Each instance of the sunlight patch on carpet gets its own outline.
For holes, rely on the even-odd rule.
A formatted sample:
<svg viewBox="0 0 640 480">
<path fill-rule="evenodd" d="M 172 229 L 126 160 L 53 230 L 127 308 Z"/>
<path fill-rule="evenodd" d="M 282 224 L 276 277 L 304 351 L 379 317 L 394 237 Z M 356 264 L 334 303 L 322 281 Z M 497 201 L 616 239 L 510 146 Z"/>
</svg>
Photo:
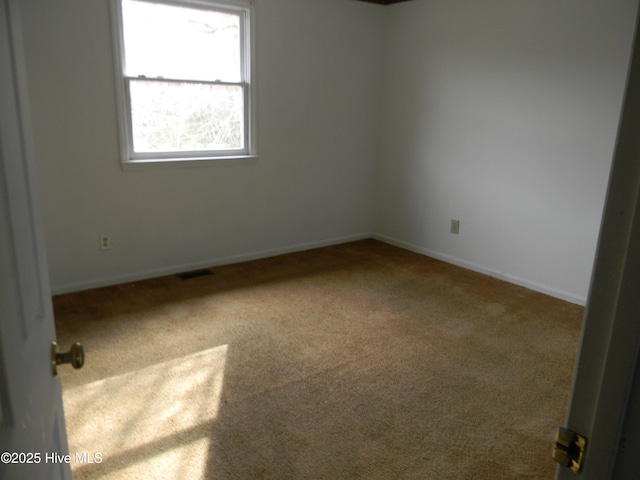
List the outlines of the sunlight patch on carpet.
<svg viewBox="0 0 640 480">
<path fill-rule="evenodd" d="M 63 396 L 74 478 L 169 478 L 174 479 L 201 478 L 207 462 L 212 423 L 218 414 L 228 345 L 217 347 L 130 372 L 66 390 Z M 102 463 L 82 464 L 74 461 L 76 452 L 101 453 Z"/>
</svg>

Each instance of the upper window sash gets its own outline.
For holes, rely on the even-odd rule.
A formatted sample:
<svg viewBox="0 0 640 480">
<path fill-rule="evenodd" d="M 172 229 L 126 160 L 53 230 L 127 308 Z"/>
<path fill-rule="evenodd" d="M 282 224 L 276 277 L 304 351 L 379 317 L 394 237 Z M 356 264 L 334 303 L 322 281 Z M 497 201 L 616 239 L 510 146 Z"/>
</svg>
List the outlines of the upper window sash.
<svg viewBox="0 0 640 480">
<path fill-rule="evenodd" d="M 184 78 L 198 80 L 244 81 L 246 73 L 242 67 L 246 59 L 241 40 L 246 36 L 244 16 L 246 10 L 210 5 L 206 8 L 186 2 L 162 2 L 143 0 L 122 0 L 123 13 L 124 60 L 123 65 L 124 73 L 132 78 L 141 75 L 159 78 Z"/>
</svg>

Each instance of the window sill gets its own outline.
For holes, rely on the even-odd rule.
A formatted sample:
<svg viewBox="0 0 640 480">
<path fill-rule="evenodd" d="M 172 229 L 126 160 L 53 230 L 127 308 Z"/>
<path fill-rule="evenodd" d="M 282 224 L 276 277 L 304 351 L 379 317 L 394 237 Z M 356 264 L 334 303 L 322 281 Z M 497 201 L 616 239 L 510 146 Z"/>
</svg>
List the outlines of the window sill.
<svg viewBox="0 0 640 480">
<path fill-rule="evenodd" d="M 220 165 L 248 165 L 255 164 L 260 155 L 240 155 L 236 156 L 213 157 L 191 158 L 150 159 L 142 159 L 121 161 L 121 166 L 124 171 L 136 171 L 160 168 L 182 168 L 205 167 Z"/>
</svg>

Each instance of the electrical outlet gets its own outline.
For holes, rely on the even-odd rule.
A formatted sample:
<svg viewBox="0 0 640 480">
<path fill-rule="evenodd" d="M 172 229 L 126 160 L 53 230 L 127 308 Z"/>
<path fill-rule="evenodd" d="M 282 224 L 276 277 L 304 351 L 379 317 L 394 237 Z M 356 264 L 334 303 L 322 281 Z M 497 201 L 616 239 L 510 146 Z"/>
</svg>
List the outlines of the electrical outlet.
<svg viewBox="0 0 640 480">
<path fill-rule="evenodd" d="M 100 249 L 103 250 L 108 250 L 112 248 L 111 240 L 109 236 L 101 233 L 100 238 Z"/>
<path fill-rule="evenodd" d="M 460 225 L 460 221 L 456 219 L 452 219 L 451 222 L 451 230 L 450 230 L 452 234 L 459 234 Z"/>
</svg>

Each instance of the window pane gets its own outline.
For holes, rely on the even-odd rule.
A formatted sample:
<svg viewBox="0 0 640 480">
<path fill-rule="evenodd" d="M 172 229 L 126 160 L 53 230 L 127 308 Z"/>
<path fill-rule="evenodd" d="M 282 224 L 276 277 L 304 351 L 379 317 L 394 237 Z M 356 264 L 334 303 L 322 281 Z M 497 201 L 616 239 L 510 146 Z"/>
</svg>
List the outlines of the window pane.
<svg viewBox="0 0 640 480">
<path fill-rule="evenodd" d="M 243 149 L 244 145 L 243 125 L 244 121 L 243 88 L 239 86 L 131 80 L 130 89 L 132 115 L 133 149 L 138 153 Z"/>
<path fill-rule="evenodd" d="M 144 1 L 122 0 L 126 75 L 133 76 L 162 77 L 180 79 L 241 81 L 240 54 L 240 15 L 189 7 L 149 3 Z"/>
</svg>

